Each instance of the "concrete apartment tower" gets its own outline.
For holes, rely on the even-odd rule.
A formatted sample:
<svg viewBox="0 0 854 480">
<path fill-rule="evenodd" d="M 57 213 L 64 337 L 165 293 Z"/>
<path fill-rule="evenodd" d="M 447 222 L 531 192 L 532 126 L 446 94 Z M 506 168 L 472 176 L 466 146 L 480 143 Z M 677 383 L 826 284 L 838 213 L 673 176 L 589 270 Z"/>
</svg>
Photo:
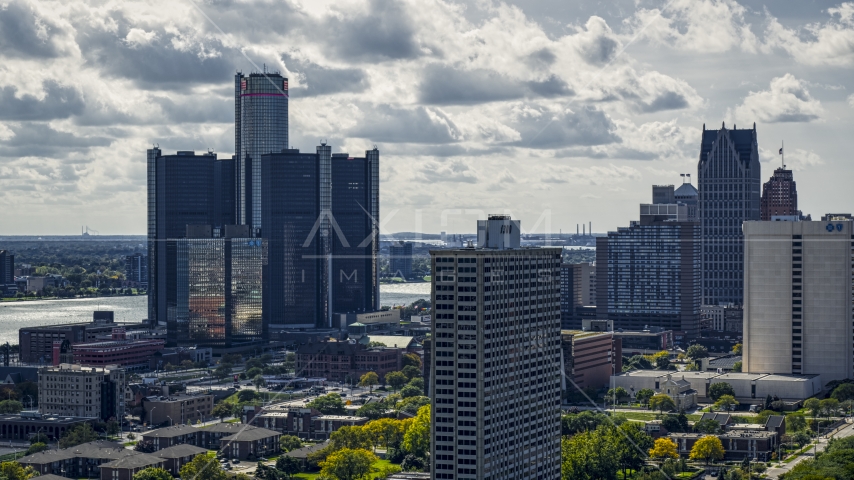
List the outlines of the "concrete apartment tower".
<svg viewBox="0 0 854 480">
<path fill-rule="evenodd" d="M 432 273 L 432 300 L 435 310 L 430 385 L 434 421 L 431 426 L 431 470 L 433 478 L 463 480 L 555 479 L 560 477 L 561 351 L 559 274 L 561 259 L 561 248 L 520 248 L 519 223 L 504 215 L 490 215 L 486 221 L 478 221 L 478 244 L 458 249 L 431 251 Z"/>
<path fill-rule="evenodd" d="M 702 305 L 741 304 L 743 300 L 743 274 L 744 262 L 742 222 L 760 219 L 760 199 L 761 177 L 756 128 L 749 129 L 727 129 L 724 125 L 718 130 L 707 130 L 703 127 L 700 157 L 698 165 L 698 214 L 701 228 L 703 257 L 702 274 Z"/>
<path fill-rule="evenodd" d="M 852 293 L 854 286 L 854 230 L 852 221 L 834 220 L 830 221 L 793 221 L 745 222 L 744 227 L 745 241 L 744 344 L 743 368 L 745 372 L 788 374 L 819 374 L 823 383 L 854 377 L 852 327 L 854 316 Z"/>
</svg>

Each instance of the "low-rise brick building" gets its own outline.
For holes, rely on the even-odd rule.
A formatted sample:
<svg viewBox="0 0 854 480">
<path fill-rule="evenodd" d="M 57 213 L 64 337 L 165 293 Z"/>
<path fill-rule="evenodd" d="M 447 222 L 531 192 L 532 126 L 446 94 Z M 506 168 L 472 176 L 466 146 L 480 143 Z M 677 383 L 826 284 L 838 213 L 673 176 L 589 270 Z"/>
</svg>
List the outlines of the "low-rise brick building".
<svg viewBox="0 0 854 480">
<path fill-rule="evenodd" d="M 277 431 L 283 434 L 297 436 L 305 440 L 312 440 L 323 441 L 329 439 L 331 433 L 344 426 L 360 426 L 368 422 L 369 418 L 346 415 L 324 415 L 318 411 L 310 408 L 293 407 L 285 410 L 279 409 L 272 411 L 262 411 L 251 420 L 253 425 Z"/>
<path fill-rule="evenodd" d="M 170 472 L 173 476 L 178 477 L 181 467 L 192 461 L 197 455 L 206 454 L 207 450 L 203 448 L 188 444 L 182 444 L 169 447 L 150 454 L 163 460 L 164 464 L 163 468 Z"/>
<path fill-rule="evenodd" d="M 109 462 L 100 465 L 100 480 L 132 480 L 134 475 L 141 470 L 148 468 L 163 468 L 165 465 L 165 461 L 152 455 L 136 452 L 136 455 L 131 455 Z"/>
<path fill-rule="evenodd" d="M 187 425 L 176 425 L 174 426 L 162 428 L 145 432 L 142 435 L 143 441 L 151 441 L 157 451 L 179 445 L 187 444 L 192 445 L 197 445 L 199 428 Z"/>
<path fill-rule="evenodd" d="M 404 348 L 377 347 L 371 348 L 365 345 L 342 342 L 334 342 L 328 341 L 303 345 L 296 350 L 296 371 L 300 377 L 308 377 L 325 378 L 330 381 L 357 383 L 362 375 L 371 371 L 376 372 L 381 380 L 386 373 L 402 370 L 402 356 L 405 352 Z"/>
<path fill-rule="evenodd" d="M 705 414 L 704 419 L 712 418 L 720 423 L 726 430 L 716 435 L 720 439 L 725 451 L 725 460 L 738 461 L 747 458 L 755 458 L 761 461 L 769 461 L 772 454 L 776 452 L 781 441 L 781 437 L 785 432 L 785 416 L 770 416 L 764 425 L 760 426 L 753 424 L 732 424 L 727 417 L 712 417 Z M 697 440 L 707 435 L 700 433 L 670 433 L 669 437 L 676 443 L 679 454 L 683 456 L 688 456 Z"/>
<path fill-rule="evenodd" d="M 231 435 L 220 438 L 220 451 L 230 458 L 243 460 L 250 459 L 255 459 L 276 454 L 280 451 L 280 445 L 279 440 L 281 433 L 264 428 L 259 428 L 246 425 L 241 425 L 241 429 Z"/>
<path fill-rule="evenodd" d="M 142 402 L 146 420 L 151 425 L 160 425 L 164 424 L 173 425 L 192 423 L 203 421 L 211 416 L 214 403 L 214 395 L 206 394 L 189 395 L 185 394 L 176 394 L 167 396 L 153 396 L 144 398 Z"/>
<path fill-rule="evenodd" d="M 99 440 L 64 449 L 52 450 L 47 450 L 23 457 L 16 461 L 24 466 L 31 466 L 41 474 L 53 474 L 71 478 L 101 478 L 100 468 L 103 464 L 129 456 L 142 454 L 135 451 L 124 448 L 120 443 Z"/>
</svg>

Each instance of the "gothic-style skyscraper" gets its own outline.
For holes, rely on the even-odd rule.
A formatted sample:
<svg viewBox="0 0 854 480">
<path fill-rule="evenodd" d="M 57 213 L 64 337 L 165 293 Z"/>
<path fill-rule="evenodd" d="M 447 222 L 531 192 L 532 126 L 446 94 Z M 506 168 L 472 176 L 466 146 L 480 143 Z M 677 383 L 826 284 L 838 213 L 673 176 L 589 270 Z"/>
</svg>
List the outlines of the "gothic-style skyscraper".
<svg viewBox="0 0 854 480">
<path fill-rule="evenodd" d="M 760 194 L 761 176 L 755 123 L 752 129 L 728 129 L 723 125 L 720 130 L 706 130 L 704 124 L 698 169 L 699 189 L 698 213 L 701 225 L 703 265 L 703 304 L 709 305 L 726 304 L 741 304 L 743 300 L 743 260 L 744 252 L 742 222 L 760 219 Z"/>
<path fill-rule="evenodd" d="M 770 221 L 773 216 L 794 216 L 799 215 L 797 201 L 797 196 L 796 183 L 793 178 L 792 170 L 787 170 L 784 168 L 779 168 L 774 171 L 773 176 L 763 186 L 763 191 L 761 199 L 761 221 Z"/>
<path fill-rule="evenodd" d="M 261 227 L 262 205 L 261 181 L 262 175 L 261 154 L 278 153 L 288 148 L 288 80 L 277 73 L 265 73 L 239 74 L 235 75 L 235 148 L 237 180 L 236 185 L 236 215 L 237 223 L 250 226 L 256 229 Z"/>
</svg>

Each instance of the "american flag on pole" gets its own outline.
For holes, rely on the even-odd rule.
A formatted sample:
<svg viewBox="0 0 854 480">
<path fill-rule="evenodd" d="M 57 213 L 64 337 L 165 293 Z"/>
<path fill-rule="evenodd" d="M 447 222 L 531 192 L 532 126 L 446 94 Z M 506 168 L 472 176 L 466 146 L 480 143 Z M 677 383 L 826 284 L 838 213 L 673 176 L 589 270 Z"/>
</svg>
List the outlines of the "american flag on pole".
<svg viewBox="0 0 854 480">
<path fill-rule="evenodd" d="M 783 154 L 783 150 L 782 146 L 779 150 L 779 154 L 781 155 Z"/>
</svg>

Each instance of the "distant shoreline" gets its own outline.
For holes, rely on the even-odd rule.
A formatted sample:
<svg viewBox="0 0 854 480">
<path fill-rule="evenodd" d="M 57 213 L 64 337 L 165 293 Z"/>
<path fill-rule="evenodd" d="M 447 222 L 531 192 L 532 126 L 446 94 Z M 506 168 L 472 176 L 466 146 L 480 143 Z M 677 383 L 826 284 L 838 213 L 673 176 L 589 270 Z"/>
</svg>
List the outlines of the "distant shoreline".
<svg viewBox="0 0 854 480">
<path fill-rule="evenodd" d="M 147 294 L 114 294 L 112 295 L 99 295 L 85 296 L 63 297 L 30 297 L 16 298 L 12 297 L 8 298 L 0 298 L 0 304 L 7 303 L 42 301 L 64 300 L 68 301 L 73 300 L 81 300 L 101 298 L 119 298 L 124 297 L 147 296 Z"/>
</svg>

